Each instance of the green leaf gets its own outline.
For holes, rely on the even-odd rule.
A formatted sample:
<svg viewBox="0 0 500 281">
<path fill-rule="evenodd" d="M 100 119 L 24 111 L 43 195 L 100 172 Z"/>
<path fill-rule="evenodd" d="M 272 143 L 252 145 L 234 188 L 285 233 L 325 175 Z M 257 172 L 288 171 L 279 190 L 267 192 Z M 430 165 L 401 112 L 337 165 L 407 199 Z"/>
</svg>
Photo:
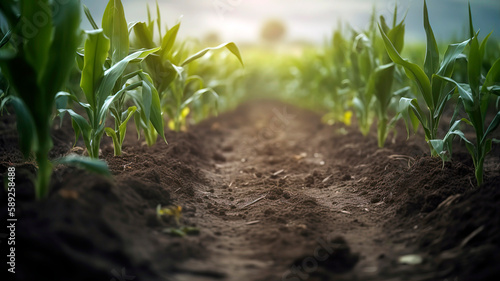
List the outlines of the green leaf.
<svg viewBox="0 0 500 281">
<path fill-rule="evenodd" d="M 431 110 L 434 109 L 433 99 L 431 92 L 431 85 L 429 80 L 424 71 L 417 65 L 406 60 L 404 60 L 396 50 L 394 46 L 387 36 L 383 31 L 381 27 L 379 26 L 380 31 L 382 35 L 386 49 L 392 61 L 404 67 L 407 76 L 416 83 L 427 105 Z"/>
<path fill-rule="evenodd" d="M 467 84 L 461 84 L 450 78 L 438 75 L 435 75 L 435 77 L 445 81 L 453 83 L 457 88 L 457 90 L 462 100 L 463 100 L 464 106 L 467 112 L 471 112 L 474 111 L 475 107 L 474 100 L 473 95 L 472 97 L 470 86 L 469 88 Z"/>
<path fill-rule="evenodd" d="M 489 88 L 490 87 L 500 86 L 500 58 L 493 63 L 493 64 L 486 76 L 484 84 L 483 84 L 481 92 L 485 93 L 490 91 Z"/>
<path fill-rule="evenodd" d="M 19 139 L 20 149 L 23 154 L 26 159 L 31 152 L 37 150 L 38 140 L 36 132 L 36 128 L 35 123 L 31 114 L 24 102 L 19 98 L 14 96 L 10 96 L 9 103 L 13 106 L 16 113 L 17 129 L 19 135 Z"/>
<path fill-rule="evenodd" d="M 142 91 L 145 91 L 147 96 L 151 96 L 152 100 L 151 101 L 151 109 L 150 107 L 151 113 L 149 119 L 143 121 L 147 122 L 150 121 L 154 127 L 156 131 L 163 139 L 167 143 L 166 138 L 164 134 L 164 126 L 161 109 L 161 103 L 158 91 L 156 89 L 153 84 L 151 77 L 145 73 L 141 74 L 143 80 Z"/>
<path fill-rule="evenodd" d="M 12 32 L 12 30 L 8 30 L 7 32 L 0 41 L 0 48 L 1 48 L 9 42 L 11 38 Z"/>
<path fill-rule="evenodd" d="M 135 89 L 138 87 L 142 86 L 143 82 L 137 82 L 135 83 L 123 88 L 117 92 L 113 95 L 107 97 L 103 103 L 99 110 L 99 112 L 97 115 L 98 124 L 104 124 L 110 108 L 117 101 L 122 99 L 124 94 L 128 91 Z"/>
<path fill-rule="evenodd" d="M 54 164 L 59 165 L 66 165 L 75 166 L 104 176 L 111 177 L 111 174 L 108 167 L 107 163 L 101 160 L 93 159 L 76 155 L 70 155 L 65 157 L 60 158 L 54 161 Z"/>
<path fill-rule="evenodd" d="M 85 48 L 84 65 L 82 73 L 80 86 L 85 94 L 87 101 L 95 111 L 98 107 L 96 101 L 97 91 L 100 86 L 101 88 L 101 82 L 104 76 L 104 66 L 110 46 L 110 41 L 105 36 L 102 30 L 98 30 L 90 31 L 86 31 L 87 35 L 87 39 L 85 43 Z"/>
<path fill-rule="evenodd" d="M 468 82 L 471 88 L 472 93 L 475 98 L 479 99 L 479 90 L 481 75 L 482 62 L 482 58 L 480 54 L 478 39 L 476 34 L 471 40 L 469 51 L 468 62 L 468 76 L 469 80 Z"/>
<path fill-rule="evenodd" d="M 136 106 L 132 106 L 128 108 L 126 112 L 127 116 L 126 118 L 119 127 L 120 137 L 120 145 L 123 144 L 124 139 L 126 134 L 127 124 L 130 119 L 134 114 L 136 112 L 137 108 Z"/>
<path fill-rule="evenodd" d="M 92 16 L 90 11 L 88 7 L 85 5 L 83 5 L 84 12 L 89 22 L 92 26 L 95 29 L 99 29 L 99 28 L 96 23 Z"/>
<path fill-rule="evenodd" d="M 420 123 L 424 129 L 426 136 L 431 136 L 429 129 L 427 127 L 427 120 L 424 113 L 420 108 L 416 99 L 402 98 L 401 97 L 399 105 L 399 111 L 402 115 L 405 121 L 408 137 L 409 135 L 409 123 L 414 130 L 415 134 L 418 128 L 418 124 Z"/>
<path fill-rule="evenodd" d="M 41 0 L 37 1 L 20 1 L 21 17 L 20 34 L 26 41 L 24 45 L 24 53 L 26 60 L 37 73 L 37 80 L 39 84 L 43 77 L 44 70 L 46 69 L 49 57 L 49 51 L 52 40 L 53 29 L 52 20 L 52 15 L 51 10 L 46 11 L 41 7 L 50 7 L 48 0 Z M 36 18 L 45 24 L 39 24 L 35 25 L 32 21 Z"/>
<path fill-rule="evenodd" d="M 92 129 L 91 126 L 87 120 L 77 113 L 70 109 L 61 109 L 63 110 L 59 110 L 59 112 L 65 111 L 65 112 L 69 113 L 72 119 L 73 125 L 74 128 L 78 128 L 79 129 L 75 131 L 76 142 L 79 136 L 80 132 L 82 134 L 84 142 L 86 147 L 89 148 L 91 147 L 91 133 Z"/>
<path fill-rule="evenodd" d="M 54 14 L 52 23 L 54 27 L 53 36 L 48 55 L 49 59 L 43 75 L 43 84 L 41 85 L 47 96 L 52 97 L 49 100 L 51 104 L 56 93 L 64 89 L 68 80 L 69 75 L 75 64 L 75 54 L 77 49 L 81 42 L 81 30 L 79 29 L 81 21 L 81 10 L 80 1 L 72 0 L 64 4 L 59 5 L 60 11 Z"/>
<path fill-rule="evenodd" d="M 188 105 L 194 101 L 198 100 L 202 95 L 210 93 L 213 97 L 214 96 L 216 102 L 219 97 L 215 91 L 213 89 L 209 88 L 205 88 L 203 89 L 197 90 L 192 96 L 187 99 L 182 103 L 180 108 L 181 110 L 188 106 Z"/>
<path fill-rule="evenodd" d="M 491 133 L 496 129 L 497 129 L 500 124 L 500 111 L 497 113 L 492 121 L 488 127 L 480 143 L 482 144 L 485 143 L 485 142 L 489 135 Z"/>
<path fill-rule="evenodd" d="M 475 31 L 473 25 L 471 9 L 470 2 L 468 2 L 468 6 L 469 20 L 469 28 L 470 38 L 474 37 Z"/>
<path fill-rule="evenodd" d="M 161 45 L 162 36 L 161 29 L 161 23 L 162 25 L 161 18 L 160 8 L 157 0 L 156 2 L 157 18 L 157 26 L 159 34 L 160 42 Z"/>
<path fill-rule="evenodd" d="M 243 65 L 243 61 L 238 48 L 235 43 L 231 42 L 227 43 L 225 43 L 220 45 L 216 47 L 206 48 L 193 55 L 188 58 L 183 62 L 179 65 L 184 66 L 202 57 L 208 52 L 212 50 L 216 50 L 224 48 L 228 49 L 230 52 L 236 56 L 242 65 Z"/>
<path fill-rule="evenodd" d="M 162 48 L 160 52 L 160 57 L 164 60 L 168 58 L 168 56 L 167 56 L 171 51 L 174 45 L 181 24 L 179 21 L 178 23 L 168 30 L 163 39 L 162 40 Z"/>
<path fill-rule="evenodd" d="M 121 0 L 110 0 L 105 10 L 102 20 L 102 26 L 104 33 L 110 40 L 110 44 L 109 55 L 112 59 L 112 65 L 116 64 L 128 55 L 129 51 L 129 36 L 128 29 L 123 7 Z"/>
<path fill-rule="evenodd" d="M 151 49 L 155 47 L 155 45 L 153 39 L 153 35 L 152 33 L 146 24 L 146 23 L 142 22 L 138 22 L 133 25 L 133 30 L 135 35 L 135 39 L 138 45 L 143 48 Z"/>
<path fill-rule="evenodd" d="M 387 114 L 387 107 L 389 104 L 392 97 L 392 87 L 394 76 L 394 63 L 389 63 L 391 64 L 387 64 L 379 66 L 375 69 L 372 80 L 374 84 L 374 94 L 379 102 L 380 104 L 380 112 Z"/>
<path fill-rule="evenodd" d="M 431 140 L 429 141 L 432 146 L 437 153 L 441 158 L 444 161 L 442 162 L 451 160 L 452 152 L 452 143 L 453 139 L 456 134 L 456 132 L 455 132 L 462 121 L 463 120 L 456 120 L 452 125 L 443 139 L 437 139 Z"/>
<path fill-rule="evenodd" d="M 454 65 L 456 61 L 460 56 L 467 45 L 470 41 L 469 39 L 460 43 L 454 44 L 449 45 L 445 53 L 443 60 L 439 69 L 436 73 L 442 76 L 449 77 L 450 77 L 453 72 Z"/>
<path fill-rule="evenodd" d="M 134 53 L 129 55 L 111 67 L 110 69 L 106 70 L 103 78 L 100 84 L 97 92 L 96 99 L 97 108 L 102 108 L 105 101 L 110 94 L 112 94 L 114 88 L 117 81 L 121 78 L 129 63 L 134 62 L 139 62 L 143 60 L 148 56 L 153 53 L 159 50 L 159 48 L 153 48 L 155 49 L 144 50 L 140 50 Z"/>
<path fill-rule="evenodd" d="M 114 155 L 117 156 L 121 154 L 121 144 L 116 133 L 113 128 L 107 127 L 104 130 L 107 136 L 112 138 L 114 150 Z"/>
<path fill-rule="evenodd" d="M 398 53 L 402 51 L 404 44 L 405 29 L 404 20 L 399 24 L 397 25 L 388 32 L 387 35 L 390 40 Z"/>
<path fill-rule="evenodd" d="M 479 51 L 480 49 L 480 57 L 483 58 L 484 56 L 486 47 L 488 40 L 492 34 L 493 32 L 492 30 L 483 40 L 480 45 Z"/>
<path fill-rule="evenodd" d="M 439 52 L 435 38 L 431 27 L 429 22 L 428 11 L 426 1 L 424 1 L 424 27 L 426 34 L 427 39 L 426 58 L 425 56 L 424 70 L 427 76 L 430 81 L 432 74 L 435 74 L 438 69 L 439 65 Z"/>
</svg>

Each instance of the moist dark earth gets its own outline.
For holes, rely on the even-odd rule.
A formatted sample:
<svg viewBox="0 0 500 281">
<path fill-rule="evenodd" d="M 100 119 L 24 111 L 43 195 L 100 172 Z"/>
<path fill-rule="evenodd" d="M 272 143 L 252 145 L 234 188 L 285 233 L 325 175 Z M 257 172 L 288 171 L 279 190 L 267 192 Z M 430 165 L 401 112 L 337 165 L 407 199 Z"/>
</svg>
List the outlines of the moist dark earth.
<svg viewBox="0 0 500 281">
<path fill-rule="evenodd" d="M 188 132 L 167 132 L 168 145 L 160 141 L 151 148 L 137 138 L 134 128 L 129 128 L 122 155 L 114 158 L 111 139 L 104 137 L 101 158 L 108 162 L 114 178 L 105 178 L 76 168 L 57 166 L 53 176 L 51 193 L 47 199 L 36 202 L 30 179 L 36 170 L 35 162 L 24 160 L 18 148 L 14 114 L 4 114 L 0 120 L 0 171 L 3 181 L 9 167 L 16 167 L 16 267 L 15 280 L 177 280 L 181 281 L 216 280 L 315 280 L 500 280 L 500 151 L 495 147 L 486 162 L 485 185 L 476 188 L 472 163 L 462 144 L 457 143 L 453 161 L 445 163 L 428 155 L 428 149 L 421 134 L 407 139 L 404 124 L 398 124 L 396 138 L 390 136 L 385 148 L 378 150 L 375 127 L 369 136 L 363 137 L 354 126 L 321 124 L 321 115 L 276 101 L 252 101 L 232 111 L 190 127 Z M 54 147 L 51 157 L 56 158 L 71 153 L 84 154 L 81 141 L 73 148 L 74 138 L 70 121 L 65 119 L 61 128 L 57 119 L 53 131 Z M 181 206 L 182 212 L 178 226 L 173 216 L 156 216 L 158 204 L 162 206 Z M 7 229 L 3 227 L 1 238 L 2 276 L 12 277 L 6 268 Z M 7 195 L 3 188 L 1 194 L 2 211 L 0 221 L 7 222 Z M 192 226 L 194 230 L 184 237 L 176 236 L 172 229 Z"/>
</svg>

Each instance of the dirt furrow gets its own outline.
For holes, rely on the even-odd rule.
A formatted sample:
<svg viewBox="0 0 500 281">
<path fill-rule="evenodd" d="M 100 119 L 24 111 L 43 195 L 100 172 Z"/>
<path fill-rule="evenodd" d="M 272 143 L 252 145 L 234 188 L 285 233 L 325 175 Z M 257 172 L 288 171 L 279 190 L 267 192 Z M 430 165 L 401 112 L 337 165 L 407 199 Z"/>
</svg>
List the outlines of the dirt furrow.
<svg viewBox="0 0 500 281">
<path fill-rule="evenodd" d="M 272 103 L 257 107 L 243 108 L 231 118 L 216 119 L 207 124 L 214 136 L 207 146 L 214 151 L 215 168 L 208 172 L 215 181 L 204 193 L 203 198 L 208 202 L 205 209 L 209 218 L 204 222 L 197 222 L 204 231 L 212 231 L 217 239 L 207 247 L 208 258 L 202 262 L 186 261 L 182 275 L 176 276 L 177 280 L 210 280 L 209 276 L 200 276 L 202 271 L 213 272 L 211 278 L 223 280 L 328 280 L 332 278 L 350 280 L 356 279 L 367 280 L 374 278 L 382 271 L 392 270 L 390 264 L 384 261 L 394 259 L 395 250 L 405 251 L 406 247 L 389 242 L 384 227 L 383 204 L 371 203 L 368 198 L 360 195 L 362 174 L 347 174 L 353 168 L 345 157 L 334 157 L 330 147 L 325 144 L 325 129 L 316 115 L 291 109 L 284 104 Z M 239 124 L 238 130 L 231 130 L 232 123 Z M 327 136 L 335 136 L 333 130 Z"/>
</svg>

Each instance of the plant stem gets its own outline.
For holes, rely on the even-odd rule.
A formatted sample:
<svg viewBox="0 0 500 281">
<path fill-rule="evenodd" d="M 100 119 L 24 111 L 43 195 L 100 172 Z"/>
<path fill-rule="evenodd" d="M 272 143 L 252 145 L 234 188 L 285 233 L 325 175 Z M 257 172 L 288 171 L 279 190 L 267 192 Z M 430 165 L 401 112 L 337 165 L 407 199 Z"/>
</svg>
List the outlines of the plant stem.
<svg viewBox="0 0 500 281">
<path fill-rule="evenodd" d="M 481 186 L 483 182 L 483 173 L 484 157 L 480 157 L 482 158 L 479 158 L 476 164 L 475 171 L 475 175 L 478 187 L 479 186 Z"/>
<path fill-rule="evenodd" d="M 384 118 L 384 119 L 379 120 L 378 127 L 378 144 L 379 148 L 383 148 L 385 144 L 385 141 L 387 137 L 387 119 Z"/>
<path fill-rule="evenodd" d="M 42 199 L 47 197 L 49 191 L 50 183 L 53 167 L 48 157 L 48 155 L 52 147 L 52 140 L 50 134 L 50 121 L 41 122 L 45 124 L 39 124 L 37 132 L 39 139 L 39 143 L 38 148 L 35 154 L 36 159 L 38 166 L 37 178 L 35 184 L 35 193 L 37 199 Z"/>
</svg>

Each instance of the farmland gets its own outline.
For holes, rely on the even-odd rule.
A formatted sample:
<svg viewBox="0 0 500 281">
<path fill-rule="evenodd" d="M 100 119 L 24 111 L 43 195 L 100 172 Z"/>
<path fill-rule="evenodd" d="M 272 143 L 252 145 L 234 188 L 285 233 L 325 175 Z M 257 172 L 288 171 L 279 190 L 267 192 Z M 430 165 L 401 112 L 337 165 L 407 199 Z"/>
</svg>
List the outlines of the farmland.
<svg viewBox="0 0 500 281">
<path fill-rule="evenodd" d="M 103 11 L 92 11 L 79 1 L 6 1 L 1 2 L 0 81 L 0 173 L 2 180 L 0 220 L 7 225 L 0 232 L 3 280 L 382 280 L 496 280 L 500 275 L 500 152 L 498 145 L 500 118 L 500 43 L 492 32 L 475 27 L 474 2 L 463 6 L 467 30 L 455 39 L 437 37 L 430 12 L 434 2 L 421 1 L 421 26 L 426 38 L 421 42 L 408 42 L 406 18 L 395 5 L 390 17 L 377 15 L 375 8 L 366 28 L 358 29 L 341 22 L 321 45 L 300 43 L 284 49 L 276 41 L 283 29 L 277 21 L 270 21 L 260 44 L 201 41 L 182 36 L 182 20 L 166 22 L 161 6 L 143 5 L 148 17 L 132 22 L 121 0 L 110 0 Z M 26 33 L 26 19 L 32 19 L 37 32 Z M 93 28 L 81 31 L 81 21 Z"/>
</svg>

